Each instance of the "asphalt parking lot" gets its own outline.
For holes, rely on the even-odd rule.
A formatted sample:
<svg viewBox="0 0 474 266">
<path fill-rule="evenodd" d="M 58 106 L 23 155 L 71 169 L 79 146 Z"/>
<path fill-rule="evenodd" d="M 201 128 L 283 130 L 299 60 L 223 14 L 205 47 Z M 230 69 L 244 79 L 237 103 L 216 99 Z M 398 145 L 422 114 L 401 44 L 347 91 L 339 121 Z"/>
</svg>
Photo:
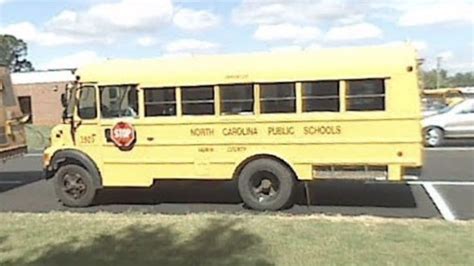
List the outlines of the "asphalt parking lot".
<svg viewBox="0 0 474 266">
<path fill-rule="evenodd" d="M 349 181 L 318 181 L 310 184 L 311 205 L 307 207 L 303 185 L 299 187 L 295 206 L 284 212 L 296 214 L 322 213 L 332 215 L 369 215 L 389 217 L 441 218 L 445 216 L 433 202 L 433 195 L 427 193 L 425 184 L 429 184 L 437 193 L 454 219 L 474 219 L 474 148 L 454 147 L 426 149 L 424 169 L 420 178 L 411 184 L 368 183 Z M 0 211 L 37 212 L 62 211 L 93 212 L 99 211 L 116 212 L 130 211 L 180 214 L 202 212 L 222 212 L 226 213 L 249 212 L 241 202 L 234 182 L 186 181 L 160 181 L 150 188 L 120 188 L 106 189 L 99 192 L 95 206 L 87 208 L 73 209 L 62 206 L 56 199 L 51 182 L 41 179 L 41 154 L 30 154 L 23 158 L 7 162 L 0 170 Z"/>
</svg>

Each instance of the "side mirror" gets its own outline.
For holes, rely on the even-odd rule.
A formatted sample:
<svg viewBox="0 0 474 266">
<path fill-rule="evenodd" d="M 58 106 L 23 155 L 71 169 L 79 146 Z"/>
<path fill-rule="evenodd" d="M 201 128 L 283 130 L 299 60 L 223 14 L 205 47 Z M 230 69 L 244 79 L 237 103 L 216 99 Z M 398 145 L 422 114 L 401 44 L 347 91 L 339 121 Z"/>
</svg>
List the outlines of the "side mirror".
<svg viewBox="0 0 474 266">
<path fill-rule="evenodd" d="M 61 95 L 61 103 L 63 108 L 65 108 L 67 105 L 68 100 L 66 95 L 67 94 L 63 93 Z"/>
</svg>

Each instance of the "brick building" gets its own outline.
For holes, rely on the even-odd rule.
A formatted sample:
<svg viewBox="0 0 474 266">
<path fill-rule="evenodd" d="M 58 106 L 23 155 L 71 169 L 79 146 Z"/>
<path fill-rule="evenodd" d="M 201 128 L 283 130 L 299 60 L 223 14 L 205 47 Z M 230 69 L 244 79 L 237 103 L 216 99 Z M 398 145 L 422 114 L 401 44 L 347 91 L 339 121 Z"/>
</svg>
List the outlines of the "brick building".
<svg viewBox="0 0 474 266">
<path fill-rule="evenodd" d="M 23 113 L 27 114 L 31 114 L 31 123 L 35 125 L 46 125 L 51 126 L 60 123 L 62 115 L 61 94 L 64 93 L 66 84 L 74 80 L 73 70 L 49 70 L 47 71 L 39 71 L 19 73 L 12 73 L 12 80 L 14 89 Z"/>
</svg>

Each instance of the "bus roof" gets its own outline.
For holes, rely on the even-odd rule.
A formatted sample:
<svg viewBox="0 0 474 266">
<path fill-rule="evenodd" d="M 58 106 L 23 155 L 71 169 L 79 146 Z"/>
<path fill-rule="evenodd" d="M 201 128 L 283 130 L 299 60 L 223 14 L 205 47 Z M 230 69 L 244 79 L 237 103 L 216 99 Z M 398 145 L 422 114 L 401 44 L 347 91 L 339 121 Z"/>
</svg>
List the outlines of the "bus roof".
<svg viewBox="0 0 474 266">
<path fill-rule="evenodd" d="M 82 82 L 95 82 L 99 84 L 139 84 L 143 87 L 190 86 L 201 85 L 289 81 L 372 78 L 379 77 L 388 77 L 399 74 L 406 73 L 408 67 L 417 68 L 417 55 L 415 49 L 410 45 L 400 45 L 396 46 L 377 46 L 367 47 L 322 49 L 307 51 L 279 53 L 259 53 L 224 55 L 210 55 L 168 58 L 135 60 L 110 60 L 80 68 L 76 72 Z"/>
</svg>

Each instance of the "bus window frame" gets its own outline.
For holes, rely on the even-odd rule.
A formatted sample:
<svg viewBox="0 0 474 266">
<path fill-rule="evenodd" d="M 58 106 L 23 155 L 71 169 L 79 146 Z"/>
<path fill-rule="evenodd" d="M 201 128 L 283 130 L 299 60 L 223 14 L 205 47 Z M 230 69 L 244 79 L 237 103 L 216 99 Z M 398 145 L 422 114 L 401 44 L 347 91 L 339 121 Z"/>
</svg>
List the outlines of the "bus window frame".
<svg viewBox="0 0 474 266">
<path fill-rule="evenodd" d="M 258 85 L 258 97 L 254 100 L 259 102 L 259 107 L 258 112 L 259 113 L 255 112 L 256 115 L 271 116 L 278 116 L 285 115 L 300 114 L 298 108 L 299 102 L 302 99 L 297 97 L 302 95 L 298 91 L 298 82 L 291 80 L 288 81 L 263 82 L 256 82 Z M 293 88 L 294 97 L 284 97 L 280 98 L 280 97 L 267 98 L 262 101 L 262 90 L 263 92 L 262 86 L 269 85 L 277 85 L 279 84 L 292 84 Z M 284 101 L 289 101 L 294 100 L 294 110 L 289 112 L 262 112 L 262 108 L 263 104 L 262 103 L 266 101 L 268 102 L 275 101 L 279 101 L 277 100 Z M 256 97 L 255 93 L 253 97 Z"/>
<path fill-rule="evenodd" d="M 143 91 L 138 83 L 128 83 L 118 84 L 114 83 L 112 84 L 96 84 L 96 94 L 98 98 L 97 99 L 98 119 L 101 121 L 108 121 L 120 119 L 131 119 L 138 120 L 143 118 L 144 108 L 144 100 Z M 134 86 L 137 92 L 137 114 L 134 116 L 129 116 L 109 117 L 103 117 L 102 114 L 101 106 L 102 102 L 101 93 L 100 91 L 101 87 L 113 87 L 113 86 L 117 87 Z"/>
<path fill-rule="evenodd" d="M 180 103 L 178 100 L 178 87 L 168 86 L 148 86 L 144 87 L 140 87 L 139 93 L 141 90 L 143 98 L 142 100 L 140 97 L 140 92 L 139 95 L 139 111 L 141 107 L 141 104 L 143 109 L 140 113 L 140 117 L 142 117 L 145 119 L 167 119 L 180 117 L 179 113 L 178 112 L 178 105 L 179 107 Z M 147 90 L 163 90 L 169 89 L 174 91 L 174 101 L 163 101 L 155 102 L 153 103 L 166 104 L 174 104 L 175 106 L 175 114 L 173 115 L 154 115 L 154 116 L 146 114 L 147 103 L 146 98 L 146 94 Z"/>
<path fill-rule="evenodd" d="M 340 87 L 340 94 L 341 98 L 339 99 L 344 102 L 343 107 L 344 111 L 342 112 L 347 112 L 360 114 L 365 113 L 384 113 L 389 112 L 389 101 L 386 99 L 391 96 L 389 96 L 389 88 L 390 82 L 389 84 L 390 77 L 368 77 L 364 78 L 350 79 L 345 79 L 341 80 L 343 87 Z M 349 89 L 350 91 L 349 81 L 364 81 L 366 80 L 382 80 L 384 88 L 383 98 L 384 108 L 381 110 L 348 110 L 348 99 L 353 98 L 370 98 L 370 96 L 374 96 L 371 98 L 382 97 L 373 95 L 383 95 L 381 94 L 372 94 L 368 96 L 358 96 L 354 97 L 348 94 Z M 345 92 L 344 93 L 344 98 L 342 99 L 341 91 Z"/>
<path fill-rule="evenodd" d="M 76 90 L 75 95 L 76 102 L 75 103 L 73 115 L 74 116 L 74 120 L 79 121 L 81 121 L 81 124 L 97 124 L 99 120 L 100 116 L 99 113 L 98 96 L 99 98 L 98 91 L 98 87 L 96 83 L 82 83 L 79 88 L 79 89 Z M 93 87 L 94 89 L 96 100 L 95 109 L 96 107 L 96 117 L 92 119 L 85 119 L 80 117 L 79 115 L 79 111 L 80 97 L 82 90 L 85 87 Z"/>
<path fill-rule="evenodd" d="M 297 104 L 299 104 L 301 109 L 299 113 L 310 114 L 335 114 L 344 112 L 346 108 L 342 108 L 345 102 L 343 98 L 341 102 L 341 97 L 346 96 L 340 91 L 345 90 L 345 83 L 343 86 L 343 80 L 339 79 L 312 79 L 310 80 L 303 80 L 296 83 L 300 86 L 296 88 L 299 93 L 299 97 L 297 97 Z M 333 82 L 338 83 L 338 91 L 337 95 L 325 96 L 304 96 L 303 91 L 303 87 L 304 89 L 303 83 L 317 83 L 319 82 Z M 305 105 L 304 104 L 304 100 L 323 99 L 332 99 L 332 98 L 336 99 L 336 96 L 338 101 L 338 106 L 337 110 L 333 111 L 326 110 L 306 111 L 304 109 Z"/>
<path fill-rule="evenodd" d="M 200 85 L 168 86 L 151 86 L 141 87 L 135 84 L 107 84 L 107 86 L 116 86 L 135 85 L 138 92 L 138 103 L 139 113 L 137 117 L 132 117 L 135 119 L 143 118 L 146 120 L 171 120 L 179 118 L 208 118 L 212 117 L 227 118 L 235 118 L 242 117 L 242 119 L 252 117 L 265 116 L 292 115 L 296 114 L 311 115 L 316 115 L 354 113 L 362 114 L 365 113 L 372 113 L 376 112 L 381 113 L 389 112 L 390 77 L 367 77 L 369 78 L 345 79 L 308 79 L 296 81 L 260 82 L 234 83 L 230 83 L 211 85 Z M 384 110 L 347 110 L 348 98 L 348 83 L 351 81 L 358 81 L 361 80 L 383 80 L 384 88 Z M 303 93 L 303 83 L 308 82 L 322 82 L 327 81 L 339 82 L 338 89 L 339 111 L 303 111 L 303 105 L 304 98 Z M 269 113 L 261 113 L 261 85 L 272 84 L 281 84 L 279 83 L 292 84 L 294 89 L 295 112 Z M 252 85 L 253 89 L 253 113 L 222 114 L 221 93 L 221 87 L 232 85 Z M 182 99 L 183 88 L 204 87 L 212 87 L 214 96 L 213 100 L 214 114 L 183 114 L 182 109 L 184 103 Z M 145 116 L 145 91 L 149 89 L 175 89 L 175 94 L 176 114 L 164 116 Z M 116 118 L 99 118 L 102 120 L 108 120 Z"/>
<path fill-rule="evenodd" d="M 220 108 L 220 104 L 217 102 L 221 100 L 220 99 L 218 85 L 187 85 L 183 86 L 176 87 L 179 91 L 179 100 L 176 96 L 176 100 L 179 104 L 179 114 L 177 111 L 177 117 L 196 118 L 204 118 L 215 117 L 219 116 Z M 194 103 L 211 103 L 210 100 L 196 100 L 188 101 L 190 100 L 184 101 L 183 98 L 183 89 L 203 88 L 201 87 L 208 87 L 212 88 L 213 97 L 212 101 L 213 107 L 213 113 L 205 114 L 184 114 L 183 109 L 185 102 L 193 104 Z"/>
<path fill-rule="evenodd" d="M 260 114 L 256 112 L 256 101 L 258 100 L 256 97 L 255 91 L 255 87 L 257 83 L 253 82 L 249 82 L 245 83 L 232 83 L 220 84 L 216 86 L 217 92 L 216 99 L 217 101 L 217 94 L 218 96 L 218 102 L 219 108 L 216 108 L 216 115 L 220 116 L 221 117 L 238 117 L 242 116 L 245 117 L 254 116 L 258 114 Z M 235 99 L 231 100 L 227 100 L 227 102 L 252 102 L 252 111 L 247 113 L 248 112 L 232 113 L 223 113 L 222 107 L 224 102 L 222 98 L 222 87 L 226 87 L 224 86 L 249 86 L 251 89 L 252 96 L 251 100 L 246 100 L 248 99 L 242 100 L 237 100 Z"/>
</svg>

